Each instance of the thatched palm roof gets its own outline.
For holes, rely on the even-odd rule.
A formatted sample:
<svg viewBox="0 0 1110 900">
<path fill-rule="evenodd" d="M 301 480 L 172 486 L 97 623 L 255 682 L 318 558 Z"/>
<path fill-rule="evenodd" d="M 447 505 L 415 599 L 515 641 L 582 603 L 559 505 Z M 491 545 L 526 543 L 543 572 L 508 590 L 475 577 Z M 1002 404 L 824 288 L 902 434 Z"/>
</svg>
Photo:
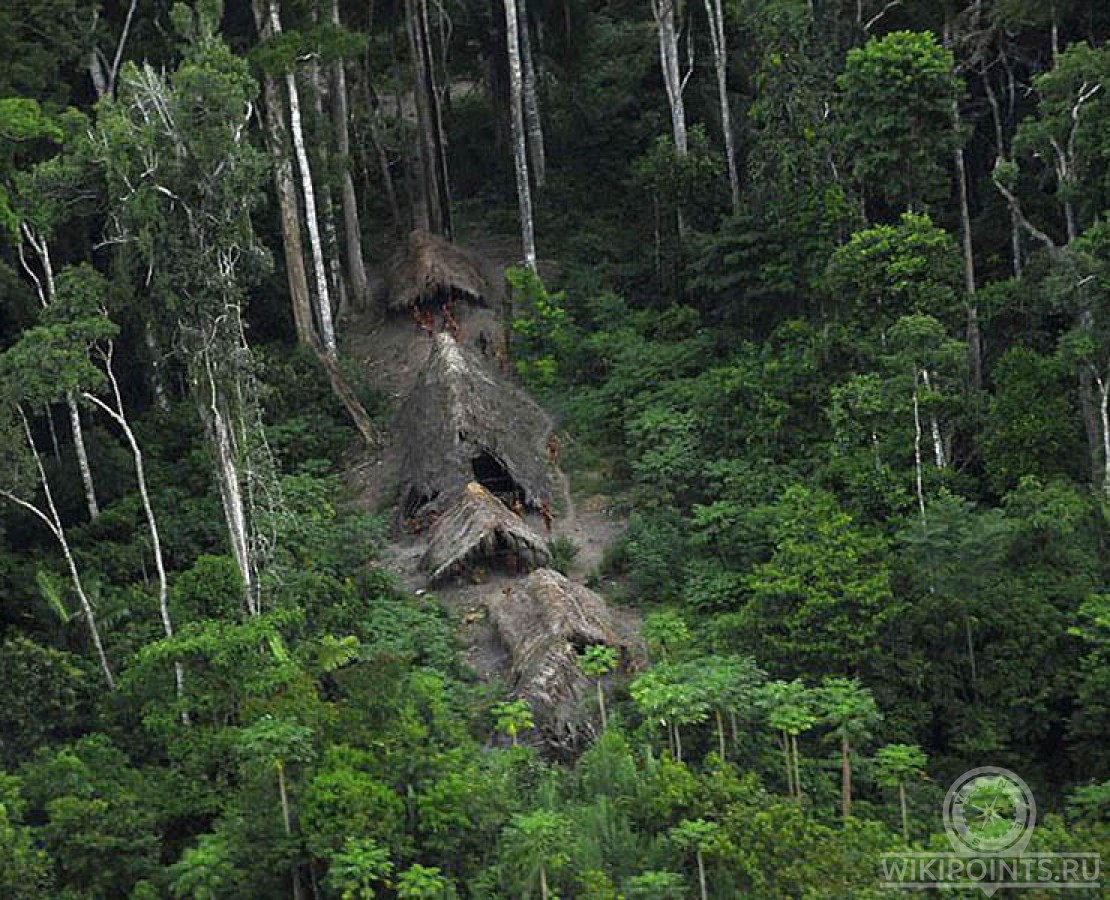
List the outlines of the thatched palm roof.
<svg viewBox="0 0 1110 900">
<path fill-rule="evenodd" d="M 394 259 L 387 276 L 388 308 L 393 311 L 401 311 L 415 306 L 423 299 L 429 299 L 452 292 L 464 295 L 473 302 L 483 302 L 489 295 L 489 288 L 477 260 L 461 247 L 439 236 L 420 230 L 411 232 L 404 248 Z"/>
<path fill-rule="evenodd" d="M 511 592 L 493 595 L 487 599 L 486 606 L 501 641 L 509 651 L 513 691 L 530 702 L 536 723 L 549 745 L 572 752 L 592 733 L 593 728 L 585 708 L 586 699 L 593 696 L 593 683 L 578 667 L 577 654 L 588 646 L 603 644 L 619 649 L 626 660 L 639 655 L 639 649 L 622 637 L 604 601 L 596 593 L 550 569 L 538 569 Z"/>
<path fill-rule="evenodd" d="M 470 573 L 479 568 L 508 568 L 514 575 L 517 570 L 528 571 L 549 562 L 550 556 L 543 540 L 517 516 L 480 484 L 472 482 L 467 485 L 458 500 L 432 528 L 428 547 L 421 561 L 421 567 L 429 573 L 429 581 L 434 584 L 451 577 Z"/>
<path fill-rule="evenodd" d="M 400 463 L 400 519 L 445 514 L 471 481 L 480 481 L 505 499 L 514 494 L 525 505 L 535 507 L 550 497 L 551 488 L 545 444 L 551 426 L 545 414 L 525 392 L 486 369 L 486 359 L 475 351 L 459 345 L 449 334 L 436 334 L 433 347 L 396 419 L 395 431 L 405 451 Z"/>
</svg>

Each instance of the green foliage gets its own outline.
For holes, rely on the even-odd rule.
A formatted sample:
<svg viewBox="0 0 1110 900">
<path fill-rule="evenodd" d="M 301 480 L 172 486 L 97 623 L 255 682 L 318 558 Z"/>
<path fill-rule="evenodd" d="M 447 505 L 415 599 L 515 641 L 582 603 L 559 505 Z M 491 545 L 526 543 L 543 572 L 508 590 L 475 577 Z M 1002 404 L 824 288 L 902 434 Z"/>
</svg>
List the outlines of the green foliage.
<svg viewBox="0 0 1110 900">
<path fill-rule="evenodd" d="M 348 838 L 342 849 L 331 858 L 326 882 L 342 900 L 374 900 L 378 895 L 376 886 L 387 886 L 394 867 L 390 860 L 388 851 L 371 839 Z"/>
<path fill-rule="evenodd" d="M 881 199 L 894 214 L 908 207 L 919 210 L 938 196 L 944 181 L 944 163 L 956 140 L 952 123 L 953 108 L 961 92 L 951 51 L 942 48 L 933 34 L 895 31 L 848 52 L 843 74 L 839 76 L 841 138 L 856 181 L 865 196 Z"/>
<path fill-rule="evenodd" d="M 526 384 L 536 390 L 549 390 L 555 385 L 558 375 L 556 357 L 570 339 L 569 320 L 564 308 L 565 298 L 561 293 L 549 294 L 535 269 L 524 266 L 510 268 L 506 273 L 513 313 L 511 352 L 518 372 Z"/>
<path fill-rule="evenodd" d="M 494 717 L 496 730 L 509 736 L 515 747 L 517 741 L 517 736 L 522 731 L 527 731 L 535 726 L 530 703 L 524 698 L 510 701 L 503 701 L 495 704 L 490 710 Z"/>
</svg>

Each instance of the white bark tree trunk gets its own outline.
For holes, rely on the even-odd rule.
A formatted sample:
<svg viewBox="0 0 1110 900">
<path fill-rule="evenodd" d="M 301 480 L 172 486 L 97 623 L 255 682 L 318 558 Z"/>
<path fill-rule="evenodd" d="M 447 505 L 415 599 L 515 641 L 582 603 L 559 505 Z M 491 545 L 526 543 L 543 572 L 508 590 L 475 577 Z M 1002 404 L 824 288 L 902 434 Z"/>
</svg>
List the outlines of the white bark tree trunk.
<svg viewBox="0 0 1110 900">
<path fill-rule="evenodd" d="M 518 38 L 520 43 L 523 81 L 523 110 L 531 175 L 537 188 L 543 187 L 546 179 L 546 162 L 545 145 L 537 89 L 537 79 L 532 51 L 527 6 L 527 0 L 520 0 L 518 8 Z"/>
<path fill-rule="evenodd" d="M 368 300 L 368 282 L 362 250 L 362 235 L 356 195 L 351 170 L 351 152 L 348 122 L 349 116 L 349 102 L 345 64 L 340 58 L 331 64 L 332 98 L 332 122 L 336 137 L 336 147 L 342 163 L 341 198 L 343 212 L 345 245 L 348 280 L 356 308 L 364 306 Z M 342 27 L 338 0 L 332 0 L 330 10 L 332 23 L 337 29 Z"/>
<path fill-rule="evenodd" d="M 920 514 L 924 521 L 926 513 L 923 484 L 922 438 L 923 434 L 918 395 L 919 375 L 915 368 L 912 403 L 915 431 L 914 453 L 915 461 L 915 484 Z"/>
<path fill-rule="evenodd" d="M 324 353 L 333 360 L 337 357 L 337 345 L 332 316 L 332 310 L 327 271 L 320 235 L 315 193 L 310 164 L 305 146 L 298 88 L 294 71 L 290 69 L 285 75 L 289 106 L 292 138 L 299 171 L 316 288 L 316 310 Z M 278 0 L 268 0 L 268 18 L 272 35 L 276 37 L 282 33 Z"/>
<path fill-rule="evenodd" d="M 522 246 L 525 264 L 532 269 L 536 269 L 536 256 L 534 227 L 525 138 L 523 107 L 523 77 L 516 0 L 504 0 L 510 77 L 510 119 L 522 237 Z"/>
<path fill-rule="evenodd" d="M 32 269 L 20 247 L 19 258 L 24 269 L 34 282 L 41 307 L 46 309 L 53 305 L 56 299 L 56 286 L 49 245 L 45 236 L 38 233 L 24 221 L 19 226 L 23 237 L 34 251 L 42 268 L 41 279 Z M 87 454 L 79 411 L 73 393 L 66 393 L 66 400 L 77 462 L 86 500 L 86 504 L 90 520 L 94 521 L 100 516 L 94 482 Z"/>
<path fill-rule="evenodd" d="M 304 251 L 301 233 L 301 218 L 298 204 L 292 164 L 289 157 L 288 136 L 284 102 L 275 78 L 267 77 L 263 81 L 267 147 L 273 162 L 276 193 L 280 212 L 285 263 L 296 332 L 300 343 L 313 346 L 316 341 L 311 298 L 304 261 Z M 267 41 L 273 37 L 263 0 L 252 0 L 252 10 L 260 40 Z"/>
<path fill-rule="evenodd" d="M 26 442 L 35 463 L 36 470 L 46 503 L 46 512 L 7 489 L 0 488 L 0 495 L 34 515 L 47 526 L 57 541 L 63 553 L 74 590 L 78 598 L 101 669 L 110 690 L 115 690 L 114 677 L 103 646 L 92 604 L 86 592 L 68 541 L 30 426 L 21 407 L 19 413 Z"/>
<path fill-rule="evenodd" d="M 671 114 L 673 137 L 676 151 L 681 158 L 688 154 L 688 145 L 684 101 L 683 97 L 685 82 L 680 70 L 678 48 L 678 33 L 675 22 L 675 9 L 674 0 L 652 0 L 652 10 L 657 25 L 662 72 Z"/>
<path fill-rule="evenodd" d="M 112 393 L 112 405 L 108 404 L 93 394 L 84 392 L 85 399 L 103 411 L 119 426 L 125 437 L 132 455 L 139 492 L 151 540 L 152 550 L 158 581 L 158 597 L 159 611 L 164 633 L 168 639 L 173 637 L 174 631 L 168 603 L 168 581 L 158 524 L 150 499 L 142 450 L 126 416 L 121 393 L 113 365 L 113 345 L 109 342 L 103 358 Z M 184 667 L 178 660 L 174 665 L 177 696 L 180 701 L 184 693 Z"/>
<path fill-rule="evenodd" d="M 68 407 L 76 457 L 85 495 L 87 508 L 90 519 L 94 521 L 98 518 L 100 512 L 90 465 L 88 459 L 79 409 L 72 393 L 67 393 L 66 402 Z"/>
<path fill-rule="evenodd" d="M 703 0 L 710 27 L 710 34 L 717 82 L 721 121 L 730 185 L 731 208 L 734 215 L 740 212 L 740 188 L 727 87 L 727 50 L 724 13 L 722 0 Z"/>
<path fill-rule="evenodd" d="M 258 615 L 254 589 L 254 570 L 251 558 L 247 517 L 233 431 L 229 423 L 217 384 L 210 355 L 213 350 L 203 349 L 208 397 L 201 400 L 201 413 L 208 429 L 215 456 L 216 475 L 232 553 L 243 582 L 245 604 L 249 615 Z"/>
</svg>

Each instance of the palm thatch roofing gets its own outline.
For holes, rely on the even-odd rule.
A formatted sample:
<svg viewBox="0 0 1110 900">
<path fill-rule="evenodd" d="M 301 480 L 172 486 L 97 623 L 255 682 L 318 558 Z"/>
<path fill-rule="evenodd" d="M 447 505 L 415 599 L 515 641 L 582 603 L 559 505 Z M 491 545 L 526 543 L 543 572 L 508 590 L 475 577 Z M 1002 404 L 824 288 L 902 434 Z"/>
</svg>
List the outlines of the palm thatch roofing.
<svg viewBox="0 0 1110 900">
<path fill-rule="evenodd" d="M 479 568 L 499 568 L 514 574 L 548 564 L 550 556 L 543 539 L 478 482 L 469 482 L 454 506 L 432 526 L 428 547 L 421 561 L 421 567 L 428 572 L 430 583 L 435 584 L 449 578 L 472 574 Z"/>
<path fill-rule="evenodd" d="M 551 423 L 545 414 L 525 392 L 487 369 L 487 360 L 479 352 L 460 345 L 447 333 L 435 334 L 432 348 L 396 419 L 395 431 L 403 448 L 399 472 L 400 521 L 436 519 L 447 512 L 473 480 L 479 482 L 506 505 L 517 501 L 525 507 L 538 508 L 551 492 L 546 446 Z"/>
<path fill-rule="evenodd" d="M 472 302 L 481 303 L 489 296 L 489 287 L 483 275 L 478 260 L 461 247 L 441 237 L 422 230 L 415 230 L 410 233 L 403 249 L 394 259 L 387 274 L 387 308 L 392 311 L 403 311 L 417 306 L 423 301 L 442 300 L 461 295 Z"/>
<path fill-rule="evenodd" d="M 548 747 L 573 754 L 595 731 L 585 703 L 595 695 L 594 683 L 579 668 L 577 655 L 589 646 L 602 644 L 618 649 L 625 664 L 643 655 L 640 647 L 621 635 L 614 619 L 602 598 L 588 588 L 573 582 L 551 569 L 538 569 L 512 591 L 487 597 L 486 606 L 499 638 L 509 652 L 512 690 L 531 704 L 534 720 Z"/>
</svg>

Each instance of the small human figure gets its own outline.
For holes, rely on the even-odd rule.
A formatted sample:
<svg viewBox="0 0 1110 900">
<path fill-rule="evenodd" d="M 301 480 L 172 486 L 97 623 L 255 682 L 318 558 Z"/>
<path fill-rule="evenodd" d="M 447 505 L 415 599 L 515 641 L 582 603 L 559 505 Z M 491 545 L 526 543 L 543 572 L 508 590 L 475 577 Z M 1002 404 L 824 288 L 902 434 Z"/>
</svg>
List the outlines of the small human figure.
<svg viewBox="0 0 1110 900">
<path fill-rule="evenodd" d="M 544 498 L 541 504 L 541 513 L 546 531 L 549 535 L 551 534 L 553 521 L 554 518 L 550 503 L 548 498 Z"/>
<path fill-rule="evenodd" d="M 479 332 L 477 343 L 479 350 L 484 357 L 488 357 L 489 351 L 489 340 L 484 330 Z"/>
<path fill-rule="evenodd" d="M 559 463 L 559 454 L 560 448 L 558 439 L 554 431 L 550 433 L 547 442 L 547 450 L 551 466 L 558 467 Z"/>
</svg>

